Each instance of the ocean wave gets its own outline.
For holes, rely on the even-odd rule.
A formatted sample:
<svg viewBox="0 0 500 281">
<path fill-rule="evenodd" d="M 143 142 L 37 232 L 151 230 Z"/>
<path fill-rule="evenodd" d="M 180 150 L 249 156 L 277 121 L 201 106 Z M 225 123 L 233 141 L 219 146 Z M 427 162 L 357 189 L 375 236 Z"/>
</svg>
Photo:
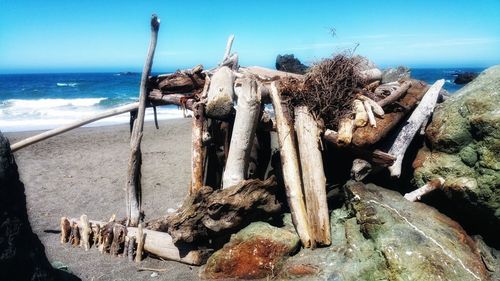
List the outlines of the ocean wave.
<svg viewBox="0 0 500 281">
<path fill-rule="evenodd" d="M 62 87 L 75 87 L 80 83 L 73 82 L 75 83 L 58 83 L 60 82 L 56 83 L 57 86 Z"/>
<path fill-rule="evenodd" d="M 26 109 L 31 108 L 35 109 L 48 108 L 54 108 L 67 106 L 80 107 L 86 107 L 98 105 L 102 101 L 106 100 L 108 98 L 103 98 L 86 98 L 64 99 L 52 99 L 48 98 L 44 99 L 9 99 L 2 102 L 2 107 L 6 108 L 21 109 Z"/>
</svg>

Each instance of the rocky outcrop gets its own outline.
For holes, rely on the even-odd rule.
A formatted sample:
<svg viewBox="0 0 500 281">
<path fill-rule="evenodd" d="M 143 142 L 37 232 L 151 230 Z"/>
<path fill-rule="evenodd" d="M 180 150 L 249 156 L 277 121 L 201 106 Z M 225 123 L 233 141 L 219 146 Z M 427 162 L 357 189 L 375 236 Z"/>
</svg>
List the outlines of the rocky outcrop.
<svg viewBox="0 0 500 281">
<path fill-rule="evenodd" d="M 7 139 L 0 132 L 0 280 L 55 280 L 54 275 L 55 273 L 45 255 L 44 248 L 37 236 L 33 233 L 29 223 L 26 206 L 26 200 L 23 183 L 19 180 L 19 176 L 16 163 L 10 149 L 10 145 Z"/>
<path fill-rule="evenodd" d="M 429 142 L 429 148 L 424 148 L 420 150 L 413 164 L 415 169 L 414 178 L 417 185 L 421 186 L 427 181 L 439 175 L 445 179 L 444 189 L 447 196 L 451 201 L 457 211 L 468 217 L 470 221 L 479 223 L 473 228 L 482 227 L 493 233 L 500 234 L 500 83 L 500 66 L 495 66 L 486 70 L 472 82 L 457 92 L 436 108 L 433 119 L 426 131 L 426 136 Z"/>
<path fill-rule="evenodd" d="M 464 72 L 462 73 L 458 73 L 454 81 L 455 84 L 466 84 L 474 80 L 478 75 L 477 73 L 471 72 Z"/>
<path fill-rule="evenodd" d="M 391 68 L 385 69 L 382 73 L 382 78 L 381 82 L 382 84 L 399 81 L 399 80 L 404 79 L 409 79 L 411 74 L 411 72 L 409 68 L 404 66 L 399 66 L 396 68 Z"/>
<path fill-rule="evenodd" d="M 294 278 L 302 280 L 458 280 L 491 280 L 488 270 L 482 260 L 481 253 L 473 239 L 454 221 L 425 204 L 409 202 L 398 193 L 370 184 L 350 182 L 345 187 L 347 201 L 344 207 L 333 211 L 331 215 L 332 245 L 328 248 L 311 250 L 307 249 L 288 259 L 279 276 L 284 280 Z"/>
<path fill-rule="evenodd" d="M 307 72 L 308 67 L 300 62 L 301 61 L 296 58 L 295 58 L 293 54 L 288 54 L 284 55 L 279 55 L 277 56 L 275 66 L 277 70 L 283 71 L 300 74 L 305 74 L 306 70 Z"/>
<path fill-rule="evenodd" d="M 278 228 L 263 222 L 256 222 L 251 224 L 236 234 L 232 236 L 230 242 L 225 245 L 222 249 L 216 252 L 210 257 L 201 273 L 201 277 L 207 279 L 226 279 L 230 278 L 243 279 L 257 279 L 269 277 L 273 277 L 281 268 L 284 262 L 289 255 L 299 247 L 299 238 L 292 227 Z"/>
</svg>

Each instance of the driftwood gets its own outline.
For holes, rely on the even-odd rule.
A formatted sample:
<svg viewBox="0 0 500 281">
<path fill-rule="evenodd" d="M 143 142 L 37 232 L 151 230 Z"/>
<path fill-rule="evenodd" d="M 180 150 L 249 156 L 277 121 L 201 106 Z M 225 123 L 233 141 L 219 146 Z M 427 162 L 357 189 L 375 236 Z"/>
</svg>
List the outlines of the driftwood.
<svg viewBox="0 0 500 281">
<path fill-rule="evenodd" d="M 368 107 L 372 109 L 370 110 L 377 116 L 383 118 L 385 113 L 382 107 L 376 102 L 370 98 L 366 96 L 362 95 L 358 95 L 360 96 L 356 97 L 364 102 L 364 104 L 369 105 Z"/>
<path fill-rule="evenodd" d="M 149 79 L 149 87 L 154 88 L 160 89 L 164 93 L 190 93 L 203 87 L 205 82 L 205 75 L 202 73 L 203 69 L 203 65 L 199 65 L 189 70 L 179 71 L 174 73 L 165 75 L 154 76 Z"/>
<path fill-rule="evenodd" d="M 177 244 L 178 242 L 191 243 L 195 242 L 206 243 L 211 235 L 213 237 L 220 236 L 222 231 L 234 231 L 255 220 L 262 220 L 281 212 L 281 205 L 277 199 L 278 188 L 274 176 L 264 181 L 258 180 L 248 180 L 241 182 L 237 185 L 223 189 L 215 190 L 210 187 L 205 186 L 186 198 L 181 208 L 174 213 L 165 217 L 148 222 L 147 228 L 153 230 L 167 232 L 171 235 L 173 242 Z"/>
<path fill-rule="evenodd" d="M 151 19 L 151 40 L 145 64 L 142 73 L 139 98 L 139 106 L 136 120 L 135 121 L 131 135 L 130 146 L 130 155 L 128 163 L 128 170 L 126 182 L 126 213 L 128 220 L 127 225 L 135 226 L 139 223 L 141 208 L 141 187 L 140 172 L 142 159 L 141 158 L 141 148 L 140 148 L 144 123 L 145 112 L 147 97 L 147 82 L 151 71 L 158 33 L 160 23 L 156 15 L 153 15 Z"/>
<path fill-rule="evenodd" d="M 147 229 L 143 229 L 144 235 L 144 251 L 164 259 L 176 261 L 192 265 L 200 265 L 204 263 L 208 257 L 210 251 L 204 250 L 199 250 L 189 245 L 175 245 L 171 237 L 168 233 L 160 232 Z M 138 232 L 138 227 L 126 227 L 123 225 L 118 225 L 122 228 L 126 228 L 126 235 L 129 239 L 128 256 L 129 260 L 134 257 L 133 253 L 135 248 L 135 238 Z M 102 226 L 102 230 L 107 229 L 111 231 L 106 232 L 102 231 L 100 235 L 105 235 L 109 238 L 103 238 L 103 241 L 110 238 L 112 239 L 114 226 L 119 223 L 111 222 L 108 223 L 104 222 L 91 220 L 92 227 Z M 77 230 L 82 228 L 79 222 L 79 219 L 68 219 Z M 123 239 L 124 244 L 125 239 Z"/>
<path fill-rule="evenodd" d="M 353 110 L 355 114 L 354 125 L 357 127 L 362 127 L 366 125 L 368 121 L 368 114 L 364 106 L 362 101 L 361 101 L 357 99 L 353 101 Z"/>
<path fill-rule="evenodd" d="M 338 144 L 342 146 L 346 146 L 350 144 L 352 140 L 352 134 L 355 127 L 354 126 L 354 122 L 351 118 L 347 117 L 345 117 L 340 120 L 339 125 L 339 130 L 338 134 L 337 139 Z"/>
<path fill-rule="evenodd" d="M 142 224 L 141 222 L 138 226 L 136 236 L 137 246 L 136 251 L 135 262 L 137 262 L 137 263 L 142 261 L 143 250 L 144 248 L 145 237 Z"/>
<path fill-rule="evenodd" d="M 311 228 L 311 238 L 317 243 L 323 245 L 327 245 L 331 244 L 329 214 L 326 193 L 326 181 L 320 146 L 321 138 L 321 130 L 316 121 L 306 106 L 295 107 L 295 128 L 297 135 L 303 183 L 308 217 Z"/>
<path fill-rule="evenodd" d="M 217 69 L 211 78 L 210 86 L 208 90 L 207 100 L 206 111 L 207 116 L 210 117 L 222 119 L 226 118 L 230 114 L 233 109 L 233 104 L 234 88 L 233 90 L 234 78 L 233 71 L 228 67 L 224 66 L 218 69 Z"/>
<path fill-rule="evenodd" d="M 402 83 L 401 86 L 391 93 L 390 94 L 390 95 L 381 100 L 377 102 L 381 107 L 385 107 L 385 106 L 394 102 L 398 100 L 401 96 L 407 92 L 407 91 L 411 86 L 411 81 L 406 81 Z"/>
<path fill-rule="evenodd" d="M 411 202 L 419 201 L 423 195 L 425 195 L 437 189 L 441 188 L 444 184 L 445 181 L 441 176 L 430 181 L 421 187 L 411 192 L 404 195 L 404 198 Z"/>
<path fill-rule="evenodd" d="M 422 124 L 432 113 L 437 102 L 438 96 L 441 89 L 444 84 L 444 79 L 436 81 L 426 93 L 417 107 L 413 112 L 405 125 L 399 133 L 396 139 L 389 150 L 389 154 L 394 155 L 396 159 L 395 163 L 388 168 L 392 176 L 399 177 L 401 173 L 402 163 L 405 152 L 413 139 L 417 131 L 421 128 Z"/>
<path fill-rule="evenodd" d="M 86 215 L 82 215 L 80 219 L 80 223 L 82 227 L 81 236 L 81 243 L 85 250 L 86 251 L 88 251 L 90 247 L 90 243 L 91 233 L 90 225 L 88 219 Z"/>
<path fill-rule="evenodd" d="M 391 130 L 395 128 L 407 114 L 413 110 L 413 109 L 422 98 L 428 88 L 426 84 L 417 80 L 411 80 L 412 86 L 408 89 L 407 94 L 402 97 L 398 102 L 394 104 L 394 108 L 386 111 L 383 118 L 376 118 L 377 127 L 368 126 L 356 128 L 352 137 L 352 143 L 354 146 L 363 148 L 371 146 L 387 136 Z"/>
<path fill-rule="evenodd" d="M 388 153 L 382 151 L 377 149 L 371 150 L 360 148 L 352 145 L 346 147 L 339 143 L 338 138 L 338 133 L 332 130 L 326 129 L 323 138 L 328 142 L 337 147 L 343 149 L 348 149 L 355 157 L 359 157 L 379 166 L 387 167 L 393 164 L 396 158 Z"/>
<path fill-rule="evenodd" d="M 367 161 L 366 160 L 357 158 L 358 159 L 354 159 L 353 164 L 351 170 L 351 178 L 357 181 L 359 181 L 363 180 L 366 176 L 370 174 L 372 170 L 372 165 Z"/>
<path fill-rule="evenodd" d="M 69 221 L 66 217 L 62 217 L 60 222 L 61 236 L 61 240 L 60 238 L 61 243 L 66 243 L 68 242 L 71 231 L 71 226 Z"/>
<path fill-rule="evenodd" d="M 241 90 L 238 97 L 238 108 L 236 113 L 236 117 L 234 121 L 233 130 L 227 159 L 223 176 L 223 187 L 229 187 L 237 184 L 246 178 L 248 169 L 249 157 L 253 144 L 260 111 L 260 104 L 261 100 L 259 91 L 256 81 L 248 78 L 241 80 Z"/>
<path fill-rule="evenodd" d="M 192 144 L 191 171 L 191 181 L 190 194 L 192 194 L 198 190 L 203 186 L 204 178 L 204 165 L 206 153 L 203 143 L 203 135 L 205 124 L 204 104 L 202 102 L 198 102 L 193 106 L 192 127 Z"/>
<path fill-rule="evenodd" d="M 371 104 L 367 101 L 364 101 L 363 104 L 364 107 L 370 124 L 372 127 L 376 127 L 377 126 L 376 121 L 372 108 Z"/>
<path fill-rule="evenodd" d="M 311 234 L 302 190 L 302 185 L 298 160 L 298 155 L 296 149 L 296 145 L 292 121 L 288 113 L 284 111 L 288 106 L 282 104 L 281 97 L 276 85 L 273 81 L 271 88 L 271 97 L 276 119 L 276 123 L 282 168 L 283 178 L 287 195 L 288 202 L 291 212 L 293 222 L 304 247 L 312 247 L 314 242 L 311 238 Z"/>
</svg>

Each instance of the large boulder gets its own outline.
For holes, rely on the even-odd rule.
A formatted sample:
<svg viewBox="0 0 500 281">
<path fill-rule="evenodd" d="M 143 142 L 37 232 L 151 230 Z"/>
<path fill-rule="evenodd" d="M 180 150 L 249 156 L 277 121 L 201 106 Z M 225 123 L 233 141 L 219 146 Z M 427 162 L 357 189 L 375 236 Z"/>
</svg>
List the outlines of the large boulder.
<svg viewBox="0 0 500 281">
<path fill-rule="evenodd" d="M 28 218 L 23 183 L 19 180 L 19 176 L 16 163 L 10 149 L 9 141 L 0 133 L 0 280 L 55 280 L 55 273 L 48 260 L 45 255 L 44 248 L 37 236 L 33 233 Z"/>
<path fill-rule="evenodd" d="M 425 132 L 430 145 L 420 150 L 413 164 L 415 169 L 414 178 L 417 186 L 421 186 L 432 178 L 439 176 L 445 179 L 444 189 L 446 195 L 455 206 L 456 211 L 461 211 L 472 221 L 478 222 L 487 229 L 496 234 L 497 239 L 500 228 L 500 66 L 495 66 L 486 70 L 472 82 L 467 85 L 437 107 L 434 113 L 433 119 Z"/>
<path fill-rule="evenodd" d="M 201 273 L 201 277 L 208 279 L 226 279 L 230 278 L 245 279 L 257 279 L 271 277 L 280 270 L 287 257 L 299 247 L 299 238 L 290 224 L 286 227 L 282 228 L 275 227 L 265 222 L 256 222 L 251 224 L 231 237 L 231 241 L 211 256 Z"/>
<path fill-rule="evenodd" d="M 456 74 L 454 81 L 455 84 L 466 84 L 474 80 L 478 75 L 478 73 L 472 72 L 462 72 L 464 73 L 460 73 Z"/>
<path fill-rule="evenodd" d="M 404 79 L 410 79 L 411 73 L 410 69 L 407 67 L 403 66 L 399 66 L 396 68 L 391 68 L 385 69 L 382 73 L 382 78 L 381 82 L 382 84 L 399 81 L 399 80 Z"/>
<path fill-rule="evenodd" d="M 320 280 L 335 280 L 339 281 L 360 280 L 491 280 L 488 270 L 482 260 L 481 252 L 475 243 L 457 223 L 428 205 L 406 201 L 399 193 L 370 184 L 365 185 L 358 182 L 350 182 L 344 187 L 347 199 L 345 206 L 332 212 L 331 217 L 332 244 L 330 247 L 311 250 L 307 249 L 288 259 L 279 276 L 283 279 Z M 492 269 L 499 264 L 496 260 L 491 260 L 490 265 Z"/>
<path fill-rule="evenodd" d="M 284 55 L 279 55 L 277 56 L 275 65 L 277 70 L 283 71 L 300 74 L 304 74 L 307 71 L 308 67 L 300 62 L 301 61 L 296 58 L 295 58 L 293 54 L 288 54 Z"/>
</svg>

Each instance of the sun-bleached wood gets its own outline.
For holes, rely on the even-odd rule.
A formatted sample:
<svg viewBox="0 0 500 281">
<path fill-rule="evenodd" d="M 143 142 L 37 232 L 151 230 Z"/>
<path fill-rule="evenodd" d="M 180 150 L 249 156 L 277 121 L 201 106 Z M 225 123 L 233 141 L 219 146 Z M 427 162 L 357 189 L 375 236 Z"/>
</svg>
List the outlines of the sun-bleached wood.
<svg viewBox="0 0 500 281">
<path fill-rule="evenodd" d="M 408 91 L 407 90 L 411 87 L 411 81 L 406 81 L 402 83 L 400 87 L 399 87 L 394 91 L 390 93 L 390 95 L 381 100 L 377 102 L 381 107 L 383 107 L 396 101 L 404 94 Z"/>
<path fill-rule="evenodd" d="M 370 98 L 363 95 L 359 95 L 357 98 L 361 100 L 365 103 L 365 102 L 369 104 L 372 111 L 376 116 L 383 118 L 385 113 L 383 109 L 378 103 L 374 101 Z"/>
<path fill-rule="evenodd" d="M 232 70 L 228 66 L 224 66 L 217 69 L 211 78 L 210 85 L 208 92 L 207 97 L 206 113 L 208 117 L 220 118 L 224 118 L 228 116 L 231 112 L 233 107 L 233 101 L 234 91 L 233 87 L 234 81 L 234 75 Z"/>
<path fill-rule="evenodd" d="M 295 107 L 295 129 L 297 136 L 300 160 L 305 197 L 307 203 L 306 206 L 312 238 L 317 244 L 324 245 L 331 245 L 330 230 L 330 226 L 326 190 L 326 181 L 321 150 L 321 129 L 317 122 L 313 117 L 308 107 L 304 106 Z"/>
<path fill-rule="evenodd" d="M 367 124 L 368 120 L 368 116 L 363 104 L 363 102 L 357 99 L 353 101 L 353 109 L 355 116 L 354 123 L 356 127 L 363 127 Z"/>
<path fill-rule="evenodd" d="M 377 124 L 376 125 L 376 120 L 374 114 L 372 110 L 372 107 L 368 101 L 364 101 L 363 104 L 364 107 L 369 121 L 369 123 L 371 126 L 376 128 Z"/>
<path fill-rule="evenodd" d="M 288 202 L 290 207 L 293 222 L 304 247 L 311 247 L 314 241 L 311 238 L 310 227 L 308 221 L 302 188 L 298 158 L 292 120 L 282 103 L 281 97 L 274 81 L 271 85 L 270 93 L 273 107 L 275 112 L 276 124 L 280 149 L 280 154 L 282 166 L 283 178 L 286 190 Z"/>
<path fill-rule="evenodd" d="M 247 176 L 249 157 L 255 137 L 256 130 L 260 112 L 261 99 L 259 90 L 256 81 L 249 78 L 240 80 L 239 94 L 238 99 L 237 108 L 229 150 L 223 175 L 223 188 L 235 185 L 244 180 Z"/>
<path fill-rule="evenodd" d="M 192 144 L 191 171 L 191 181 L 190 194 L 192 194 L 203 186 L 204 178 L 204 166 L 206 151 L 203 145 L 203 135 L 205 124 L 204 103 L 198 102 L 193 105 L 192 128 L 192 136 L 191 138 Z"/>
<path fill-rule="evenodd" d="M 425 195 L 433 191 L 442 187 L 445 181 L 441 176 L 430 181 L 421 187 L 411 192 L 404 195 L 404 198 L 411 202 L 419 201 L 423 195 Z"/>
<path fill-rule="evenodd" d="M 360 71 L 360 76 L 365 80 L 368 82 L 371 82 L 377 80 L 381 80 L 382 78 L 382 72 L 380 69 L 376 68 L 373 68 L 371 69 Z"/>
<path fill-rule="evenodd" d="M 87 251 L 88 251 L 90 247 L 90 243 L 89 239 L 90 239 L 91 230 L 90 226 L 89 221 L 86 215 L 82 215 L 80 219 L 80 222 L 82 226 L 81 237 L 81 243 L 86 252 Z"/>
<path fill-rule="evenodd" d="M 135 262 L 138 263 L 142 261 L 142 258 L 144 246 L 144 241 L 145 237 L 144 234 L 143 225 L 141 222 L 138 226 L 136 235 L 135 235 L 137 243 L 136 254 L 135 258 Z"/>
<path fill-rule="evenodd" d="M 339 125 L 339 129 L 337 139 L 338 144 L 342 146 L 345 146 L 350 144 L 352 139 L 352 135 L 354 128 L 354 120 L 353 120 L 349 117 L 345 117 L 340 120 Z"/>
<path fill-rule="evenodd" d="M 396 161 L 389 168 L 392 177 L 399 177 L 401 173 L 403 159 L 406 151 L 413 139 L 417 131 L 421 128 L 422 124 L 432 113 L 437 102 L 439 93 L 444 84 L 444 79 L 440 79 L 433 84 L 425 94 L 419 104 L 415 109 L 407 121 L 405 126 L 400 131 L 397 136 L 388 153 L 396 157 Z"/>
<path fill-rule="evenodd" d="M 139 223 L 141 208 L 141 179 L 140 179 L 142 159 L 141 150 L 141 144 L 147 97 L 148 78 L 150 75 L 157 41 L 159 26 L 160 25 L 159 20 L 156 15 L 152 15 L 151 22 L 151 37 L 148 51 L 141 78 L 139 98 L 139 105 L 136 119 L 134 123 L 130 139 L 130 154 L 128 164 L 126 183 L 126 214 L 128 221 L 127 225 L 135 226 Z"/>
</svg>

